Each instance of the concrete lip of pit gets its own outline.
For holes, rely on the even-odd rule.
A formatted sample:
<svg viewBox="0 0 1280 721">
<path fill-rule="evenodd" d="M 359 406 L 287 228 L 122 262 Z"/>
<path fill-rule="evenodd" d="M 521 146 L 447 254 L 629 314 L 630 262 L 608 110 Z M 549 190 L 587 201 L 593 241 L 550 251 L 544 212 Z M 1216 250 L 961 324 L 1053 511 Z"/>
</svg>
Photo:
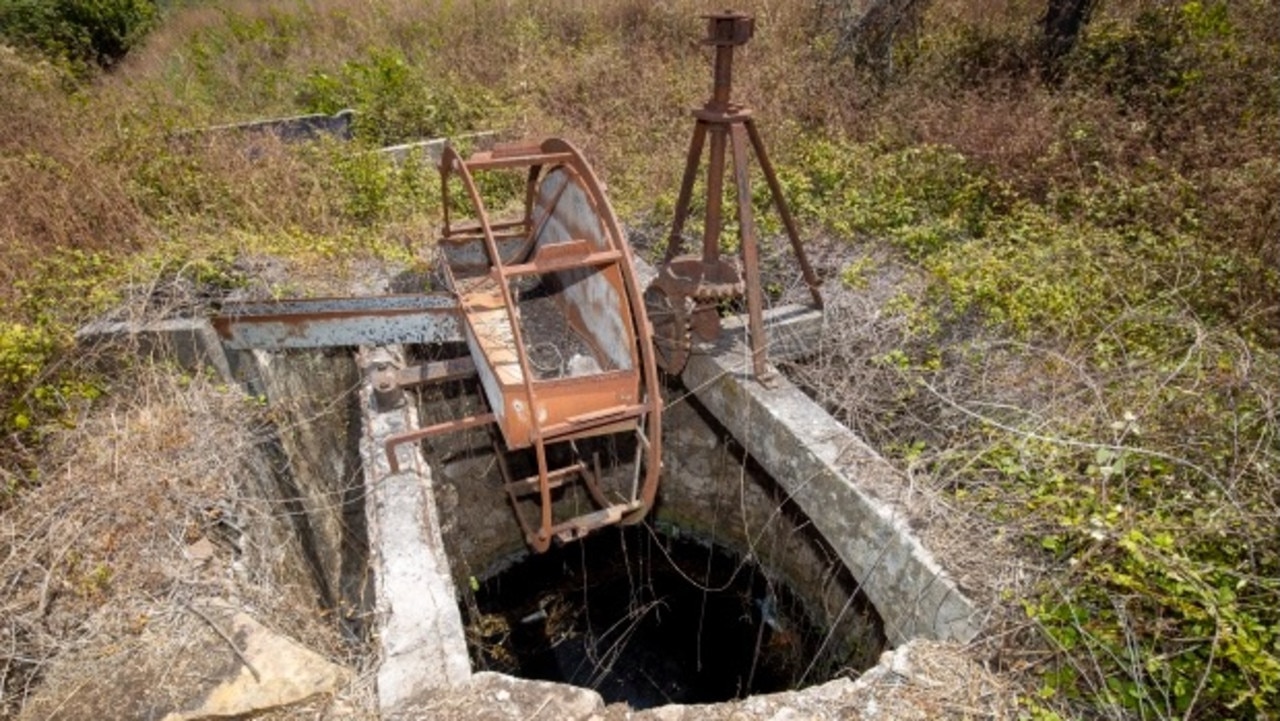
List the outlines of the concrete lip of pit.
<svg viewBox="0 0 1280 721">
<path fill-rule="evenodd" d="M 749 350 L 739 334 L 728 333 L 714 352 L 694 354 L 681 377 L 684 383 L 765 470 L 785 488 L 858 581 L 882 617 L 890 642 L 896 646 L 914 638 L 967 643 L 981 631 L 979 612 L 911 531 L 909 513 L 894 500 L 904 494 L 900 475 L 878 453 L 783 377 L 768 389 L 753 379 Z M 781 348 L 804 347 L 804 332 L 788 333 L 793 326 L 775 326 L 770 341 Z"/>
<path fill-rule="evenodd" d="M 469 680 L 471 673 L 465 636 L 439 524 L 431 475 L 417 443 L 398 447 L 400 472 L 393 474 L 383 449 L 388 436 L 418 427 L 416 407 L 408 402 L 386 410 L 376 407 L 370 371 L 379 364 L 403 364 L 393 348 L 376 348 L 363 351 L 356 358 L 365 378 L 359 397 L 364 416 L 361 450 L 367 493 L 365 502 L 370 544 L 370 564 L 376 587 L 376 639 L 381 658 L 377 673 L 377 690 L 381 710 L 392 710 L 426 690 L 455 686 Z"/>
</svg>

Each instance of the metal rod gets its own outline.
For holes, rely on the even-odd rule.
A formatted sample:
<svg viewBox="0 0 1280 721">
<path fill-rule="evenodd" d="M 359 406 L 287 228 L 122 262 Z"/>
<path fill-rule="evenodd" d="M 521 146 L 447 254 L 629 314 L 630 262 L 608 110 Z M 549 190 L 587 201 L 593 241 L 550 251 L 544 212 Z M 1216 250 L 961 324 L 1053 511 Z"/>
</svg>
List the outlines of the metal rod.
<svg viewBox="0 0 1280 721">
<path fill-rule="evenodd" d="M 444 422 L 424 428 L 388 436 L 384 444 L 384 449 L 388 459 L 391 473 L 395 474 L 400 472 L 399 460 L 394 450 L 401 444 L 419 441 L 433 436 L 462 431 L 495 423 L 497 419 L 493 413 L 484 413 L 465 417 L 457 420 Z"/>
<path fill-rule="evenodd" d="M 538 469 L 541 512 L 541 523 L 535 540 L 533 544 L 535 551 L 541 553 L 549 548 L 551 538 L 550 535 L 553 522 L 551 491 L 545 445 L 540 436 L 535 442 L 535 455 Z M 538 427 L 535 425 L 535 434 Z"/>
<path fill-rule="evenodd" d="M 668 262 L 683 251 L 683 229 L 688 216 L 692 190 L 694 185 L 697 171 L 699 167 L 707 129 L 706 123 L 700 121 L 696 123 L 675 208 L 675 215 L 664 258 Z"/>
<path fill-rule="evenodd" d="M 744 122 L 749 137 L 762 171 L 782 220 L 793 250 L 801 267 L 803 277 L 810 291 L 816 308 L 823 309 L 823 300 L 819 291 L 820 283 L 808 260 L 780 184 L 761 138 L 753 120 L 748 117 Z"/>
<path fill-rule="evenodd" d="M 713 87 L 713 96 L 708 108 L 724 112 L 728 109 L 730 101 L 732 78 L 733 46 L 724 44 L 716 45 Z"/>
<path fill-rule="evenodd" d="M 707 188 L 705 223 L 703 238 L 703 261 L 709 263 L 718 260 L 720 253 L 720 242 L 722 214 L 723 185 L 726 147 L 725 126 L 717 124 L 710 127 L 711 141 Z"/>
<path fill-rule="evenodd" d="M 737 194 L 741 249 L 745 268 L 750 340 L 753 370 L 757 379 L 764 383 L 766 376 L 766 347 L 763 324 L 763 306 L 756 232 L 751 203 L 750 185 L 747 164 L 746 134 L 743 125 L 736 123 L 730 126 L 731 141 Z"/>
</svg>

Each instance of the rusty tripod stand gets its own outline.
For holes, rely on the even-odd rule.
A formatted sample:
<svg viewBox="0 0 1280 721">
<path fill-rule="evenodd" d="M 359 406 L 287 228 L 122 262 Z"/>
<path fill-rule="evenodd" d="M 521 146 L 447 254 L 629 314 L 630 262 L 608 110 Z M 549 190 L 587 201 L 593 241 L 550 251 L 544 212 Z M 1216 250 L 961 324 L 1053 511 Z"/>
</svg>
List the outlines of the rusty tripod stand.
<svg viewBox="0 0 1280 721">
<path fill-rule="evenodd" d="M 747 151 L 748 141 L 766 180 L 816 308 L 823 307 L 818 280 L 807 259 L 793 219 L 749 108 L 731 102 L 733 48 L 749 42 L 754 30 L 753 17 L 729 11 L 704 16 L 708 21 L 708 36 L 703 42 L 715 47 L 713 97 L 702 107 L 692 111 L 696 121 L 664 260 L 649 297 L 662 303 L 655 319 L 655 340 L 666 371 L 679 374 L 687 360 L 690 330 L 704 341 L 716 340 L 721 330 L 717 307 L 718 301 L 746 294 L 753 373 L 759 382 L 769 385 L 775 376 L 768 370 L 763 324 L 763 303 L 757 234 L 752 210 Z M 710 144 L 702 255 L 683 255 L 683 229 L 688 216 L 694 182 L 708 134 Z M 726 148 L 730 150 L 736 187 L 742 269 L 721 257 L 722 205 Z"/>
</svg>

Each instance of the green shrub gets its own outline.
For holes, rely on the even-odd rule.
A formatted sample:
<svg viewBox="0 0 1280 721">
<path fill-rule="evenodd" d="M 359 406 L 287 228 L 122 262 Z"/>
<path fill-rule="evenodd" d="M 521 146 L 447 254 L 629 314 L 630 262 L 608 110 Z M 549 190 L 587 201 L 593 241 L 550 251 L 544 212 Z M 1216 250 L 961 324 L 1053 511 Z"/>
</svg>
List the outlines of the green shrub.
<svg viewBox="0 0 1280 721">
<path fill-rule="evenodd" d="M 334 72 L 314 71 L 306 77 L 299 92 L 299 100 L 306 111 L 330 114 L 346 108 L 356 109 L 355 132 L 357 137 L 372 144 L 385 145 L 456 134 L 474 129 L 493 110 L 494 102 L 485 90 L 473 87 L 462 90 L 439 78 L 429 78 L 396 48 L 374 48 L 363 59 L 349 60 Z"/>
<path fill-rule="evenodd" d="M 1257 547 L 1247 539 L 1267 537 L 1267 521 L 1260 519 L 1249 528 L 1235 525 L 1240 519 L 1215 507 L 1225 499 L 1206 493 L 1204 505 L 1179 513 L 1126 508 L 1120 503 L 1102 509 L 1096 495 L 1065 492 L 1054 508 L 1070 512 L 1061 521 L 1062 534 L 1046 537 L 1071 560 L 1075 572 L 1025 608 L 1049 637 L 1073 659 L 1092 658 L 1091 663 L 1045 677 L 1045 695 L 1086 696 L 1101 706 L 1114 706 L 1158 718 L 1183 717 L 1194 709 L 1205 718 L 1269 718 L 1280 694 L 1280 615 L 1275 604 L 1280 595 L 1275 547 Z M 1168 464 L 1148 463 L 1129 473 L 1137 484 L 1180 484 Z M 1095 508 L 1082 514 L 1083 502 L 1092 502 Z"/>
<path fill-rule="evenodd" d="M 985 235 L 986 226 L 1003 199 L 1004 191 L 971 166 L 964 156 L 952 149 L 936 146 L 920 146 L 885 152 L 873 146 L 812 138 L 800 148 L 794 162 L 782 167 L 780 176 L 787 198 L 797 215 L 822 224 L 843 237 L 865 234 L 886 237 L 917 260 L 937 252 L 951 243 Z"/>
<path fill-rule="evenodd" d="M 108 69 L 123 58 L 156 23 L 157 7 L 153 0 L 0 0 L 0 36 L 17 45 L 29 47 L 81 70 L 93 64 Z"/>
<path fill-rule="evenodd" d="M 67 420 L 69 409 L 75 405 L 96 398 L 101 392 L 98 386 L 77 370 L 66 365 L 67 352 L 71 345 L 70 333 L 59 326 L 41 323 L 31 325 L 0 320 L 0 431 L 11 441 L 0 448 L 0 465 L 5 471 L 0 477 L 0 509 L 28 481 L 33 467 L 31 451 L 38 449 L 47 425 Z"/>
<path fill-rule="evenodd" d="M 5 387 L 4 430 L 8 432 L 29 430 L 38 417 L 38 401 L 29 393 L 33 383 L 41 374 L 59 346 L 58 342 L 46 328 L 13 323 L 0 323 L 0 379 Z"/>
</svg>

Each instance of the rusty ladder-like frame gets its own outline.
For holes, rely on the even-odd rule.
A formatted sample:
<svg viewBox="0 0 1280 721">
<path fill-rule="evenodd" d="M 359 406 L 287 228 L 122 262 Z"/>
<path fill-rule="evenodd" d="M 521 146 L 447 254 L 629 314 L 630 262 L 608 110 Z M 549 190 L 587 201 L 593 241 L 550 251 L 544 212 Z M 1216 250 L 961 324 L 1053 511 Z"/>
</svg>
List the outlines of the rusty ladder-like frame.
<svg viewBox="0 0 1280 721">
<path fill-rule="evenodd" d="M 496 426 L 507 450 L 533 448 L 538 475 L 513 480 L 503 448 L 494 441 L 506 491 L 529 545 L 537 552 L 545 551 L 553 540 L 570 542 L 604 526 L 639 522 L 656 499 L 661 467 L 661 399 L 651 331 L 629 246 L 599 180 L 576 148 L 564 140 L 550 139 L 540 143 L 499 146 L 464 159 L 451 145 L 444 150 L 440 164 L 444 217 L 443 247 L 482 243 L 482 258 L 446 260 L 445 269 L 472 352 L 471 364 L 454 360 L 452 366 L 423 370 L 404 383 L 430 383 L 479 373 L 491 411 L 395 435 L 385 441 L 392 472 L 399 472 L 396 446 L 483 426 Z M 540 380 L 535 377 L 527 353 L 511 282 L 525 276 L 579 271 L 615 281 L 619 316 L 632 322 L 627 337 L 631 366 L 623 371 L 566 379 Z M 627 497 L 609 500 L 601 487 L 598 467 L 579 460 L 554 470 L 548 464 L 547 445 L 635 429 L 637 443 L 635 469 Z M 492 222 L 474 177 L 476 172 L 528 168 L 523 219 Z M 600 235 L 593 246 L 585 237 L 538 245 L 542 232 L 570 184 L 577 184 L 598 220 Z M 552 491 L 576 478 L 583 480 L 598 510 L 563 520 L 554 517 Z M 475 213 L 474 221 L 455 224 L 451 218 L 450 178 L 457 176 Z M 541 219 L 534 218 L 540 183 L 559 170 L 566 179 L 552 195 Z M 541 508 L 536 527 L 520 512 L 520 498 L 536 492 Z M 494 321 L 510 333 L 509 341 L 499 345 L 485 341 L 486 323 Z M 601 404 L 601 391 L 617 390 L 614 403 Z M 501 382 L 503 366 L 508 369 L 507 383 Z"/>
</svg>

